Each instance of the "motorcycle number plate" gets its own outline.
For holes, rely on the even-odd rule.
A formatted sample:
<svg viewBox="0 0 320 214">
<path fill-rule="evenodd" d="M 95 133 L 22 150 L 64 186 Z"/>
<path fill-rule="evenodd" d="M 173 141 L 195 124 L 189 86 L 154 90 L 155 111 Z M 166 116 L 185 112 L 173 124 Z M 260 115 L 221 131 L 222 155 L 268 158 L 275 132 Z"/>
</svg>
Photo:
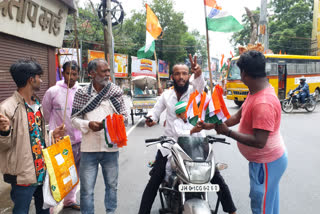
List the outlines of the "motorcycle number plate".
<svg viewBox="0 0 320 214">
<path fill-rule="evenodd" d="M 194 184 L 180 184 L 179 187 L 179 192 L 218 192 L 220 189 L 218 184 L 198 184 L 200 185 Z"/>
</svg>

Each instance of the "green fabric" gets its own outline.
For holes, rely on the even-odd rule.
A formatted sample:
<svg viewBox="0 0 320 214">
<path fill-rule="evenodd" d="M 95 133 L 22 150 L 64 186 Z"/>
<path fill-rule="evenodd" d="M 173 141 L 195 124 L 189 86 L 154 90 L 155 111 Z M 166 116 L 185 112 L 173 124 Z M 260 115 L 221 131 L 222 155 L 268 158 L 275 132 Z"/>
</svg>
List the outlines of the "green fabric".
<svg viewBox="0 0 320 214">
<path fill-rule="evenodd" d="M 229 33 L 230 32 L 237 32 L 243 29 L 243 26 L 232 16 L 224 16 L 226 17 L 216 18 L 206 18 L 207 28 L 207 29 L 212 31 Z"/>
<path fill-rule="evenodd" d="M 197 126 L 196 125 L 198 121 L 198 116 L 196 116 L 192 118 L 188 118 L 189 123 L 193 125 L 193 126 Z"/>
<path fill-rule="evenodd" d="M 139 58 L 137 59 L 148 58 L 152 57 L 153 53 L 154 55 L 155 47 L 155 41 L 153 41 L 151 47 L 150 45 L 149 51 L 148 49 L 145 53 L 145 46 L 144 46 L 138 50 L 137 56 Z"/>
<path fill-rule="evenodd" d="M 175 108 L 175 113 L 178 114 L 182 113 L 186 111 L 187 103 L 184 101 L 178 101 L 180 102 L 176 103 Z"/>
</svg>

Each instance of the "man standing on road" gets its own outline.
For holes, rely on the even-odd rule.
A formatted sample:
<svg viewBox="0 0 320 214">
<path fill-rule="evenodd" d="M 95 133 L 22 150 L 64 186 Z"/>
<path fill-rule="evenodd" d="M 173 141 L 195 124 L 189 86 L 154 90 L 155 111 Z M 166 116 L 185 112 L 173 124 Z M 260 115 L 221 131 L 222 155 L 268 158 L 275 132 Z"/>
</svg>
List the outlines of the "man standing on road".
<svg viewBox="0 0 320 214">
<path fill-rule="evenodd" d="M 166 122 L 164 135 L 171 137 L 175 136 L 174 120 L 176 119 L 175 104 L 180 101 L 188 102 L 190 94 L 196 90 L 201 93 L 205 86 L 205 82 L 203 78 L 201 69 L 197 62 L 196 57 L 193 59 L 189 54 L 189 60 L 190 58 L 192 75 L 189 79 L 189 68 L 184 64 L 177 64 L 173 66 L 173 80 L 174 88 L 165 91 L 160 97 L 153 109 L 151 119 L 154 121 L 146 120 L 146 124 L 150 127 L 156 124 L 159 119 L 162 112 L 166 109 Z M 150 212 L 159 187 L 165 176 L 165 169 L 167 160 L 168 150 L 160 148 L 157 154 L 155 163 L 153 167 L 153 172 L 147 185 L 144 191 L 140 205 L 139 214 L 149 214 Z M 219 184 L 221 191 L 217 194 L 219 194 L 224 211 L 230 213 L 234 213 L 236 209 L 233 203 L 230 192 L 221 175 L 217 170 L 216 176 L 213 178 L 212 182 Z"/>
<path fill-rule="evenodd" d="M 42 104 L 44 113 L 45 120 L 49 122 L 50 130 L 53 130 L 57 127 L 63 123 L 64 117 L 66 98 L 68 95 L 67 102 L 66 117 L 64 123 L 66 127 L 66 134 L 70 136 L 71 141 L 75 164 L 77 169 L 77 173 L 79 176 L 80 158 L 80 152 L 81 132 L 77 129 L 73 128 L 71 122 L 71 113 L 74 96 L 76 92 L 79 87 L 77 80 L 79 75 L 79 67 L 75 61 L 69 61 L 65 63 L 64 62 L 62 76 L 63 74 L 64 80 L 57 81 L 56 85 L 48 89 L 45 94 L 43 100 Z M 64 207 L 73 209 L 80 210 L 80 206 L 76 200 L 76 195 L 77 185 L 64 199 Z M 68 85 L 69 81 L 69 91 L 67 94 Z"/>
<path fill-rule="evenodd" d="M 287 166 L 287 152 L 280 132 L 281 110 L 281 106 L 279 100 L 276 95 L 274 89 L 269 83 L 266 77 L 265 66 L 265 58 L 262 53 L 255 51 L 250 51 L 242 54 L 237 64 L 241 72 L 241 79 L 245 85 L 249 87 L 249 93 L 245 101 L 240 109 L 236 114 L 232 116 L 224 123 L 215 127 L 218 134 L 223 134 L 238 141 L 238 147 L 241 153 L 249 162 L 250 189 L 251 209 L 253 214 L 279 214 L 279 182 Z M 238 131 L 234 131 L 228 128 L 240 123 Z M 210 124 L 203 124 L 206 126 L 212 125 Z"/>
<path fill-rule="evenodd" d="M 49 214 L 49 209 L 43 210 L 43 194 L 42 189 L 43 183 L 46 173 L 46 169 L 42 153 L 42 149 L 46 148 L 49 144 L 48 137 L 45 128 L 45 123 L 39 99 L 35 96 L 35 92 L 40 90 L 41 78 L 43 71 L 39 64 L 33 60 L 19 60 L 10 67 L 10 72 L 12 77 L 18 88 L 11 97 L 8 98 L 0 104 L 0 165 L 1 171 L 4 175 L 4 181 L 11 184 L 12 189 L 10 195 L 14 205 L 13 210 L 13 214 L 25 214 L 29 213 L 29 209 L 32 198 L 34 196 L 36 211 L 37 214 Z M 56 140 L 64 136 L 64 128 L 61 124 L 51 133 Z"/>
<path fill-rule="evenodd" d="M 109 81 L 110 77 L 110 67 L 104 59 L 94 59 L 88 63 L 88 71 L 92 79 L 91 83 L 87 86 L 78 89 L 75 95 L 72 110 L 72 124 L 82 132 L 80 171 L 80 198 L 81 212 L 87 214 L 94 213 L 94 188 L 97 176 L 99 163 L 101 166 L 105 184 L 105 197 L 104 201 L 107 214 L 113 214 L 117 207 L 118 162 L 119 154 L 118 149 L 115 144 L 110 148 L 106 143 L 104 134 L 102 121 L 109 115 L 114 113 L 122 114 L 127 122 L 127 112 L 124 102 L 122 90 L 117 86 Z"/>
</svg>

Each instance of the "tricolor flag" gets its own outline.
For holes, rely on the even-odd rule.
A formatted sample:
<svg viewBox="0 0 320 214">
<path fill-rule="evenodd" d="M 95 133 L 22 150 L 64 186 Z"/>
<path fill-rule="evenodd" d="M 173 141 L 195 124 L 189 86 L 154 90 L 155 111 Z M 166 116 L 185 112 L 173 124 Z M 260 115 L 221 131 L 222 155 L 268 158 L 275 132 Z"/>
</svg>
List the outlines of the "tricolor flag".
<svg viewBox="0 0 320 214">
<path fill-rule="evenodd" d="M 153 12 L 149 6 L 150 5 L 146 4 L 146 42 L 145 46 L 138 50 L 138 51 L 137 55 L 139 59 L 144 58 L 148 58 L 152 56 L 155 50 L 155 40 L 161 35 L 162 29 L 160 25 L 159 21 L 157 17 Z"/>
<path fill-rule="evenodd" d="M 209 103 L 211 99 L 210 100 L 210 96 L 208 96 L 206 92 L 203 91 L 201 95 L 201 100 L 199 106 L 199 117 L 201 121 L 205 121 L 205 118 Z"/>
<path fill-rule="evenodd" d="M 216 85 L 212 94 L 211 99 L 209 102 L 208 107 L 206 111 L 205 122 L 210 123 L 217 123 L 219 124 L 225 121 L 230 118 L 230 115 L 226 107 L 225 103 L 223 99 L 223 90 L 221 86 L 220 85 Z"/>
<path fill-rule="evenodd" d="M 200 112 L 199 114 L 198 102 L 200 102 L 199 96 L 199 92 L 198 91 L 194 91 L 196 92 L 191 93 L 189 99 L 186 109 L 186 115 L 189 122 L 191 124 L 195 126 L 197 123 L 199 118 Z M 199 100 L 197 103 L 197 99 Z M 200 96 L 201 98 L 201 93 Z"/>
<path fill-rule="evenodd" d="M 206 21 L 207 25 L 207 29 L 212 31 L 223 32 L 227 33 L 230 32 L 235 32 L 239 31 L 243 29 L 243 26 L 231 15 L 226 11 L 221 9 L 223 8 L 219 6 L 218 7 L 216 0 L 204 0 L 204 3 L 206 8 L 207 14 Z"/>
</svg>

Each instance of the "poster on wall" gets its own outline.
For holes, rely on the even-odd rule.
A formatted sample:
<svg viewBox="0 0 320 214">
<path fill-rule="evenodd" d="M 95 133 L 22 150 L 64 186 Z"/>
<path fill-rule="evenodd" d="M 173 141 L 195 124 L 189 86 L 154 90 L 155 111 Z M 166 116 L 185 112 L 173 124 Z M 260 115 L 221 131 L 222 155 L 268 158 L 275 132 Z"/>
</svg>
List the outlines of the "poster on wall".
<svg viewBox="0 0 320 214">
<path fill-rule="evenodd" d="M 77 62 L 81 69 L 81 51 L 82 50 L 78 49 L 80 63 L 78 62 L 77 51 L 75 48 L 61 48 L 59 49 L 60 57 L 60 64 L 62 67 L 64 63 L 68 61 L 73 61 L 73 60 Z"/>
<path fill-rule="evenodd" d="M 166 61 L 160 60 L 159 59 L 158 65 L 160 78 L 169 78 L 169 68 L 168 63 L 164 62 Z"/>
<path fill-rule="evenodd" d="M 144 59 L 138 59 L 137 57 L 131 56 L 132 62 L 132 67 L 131 65 L 132 70 L 131 74 L 133 77 L 136 76 L 140 76 L 142 75 L 156 77 L 156 64 L 154 60 Z"/>
<path fill-rule="evenodd" d="M 116 78 L 123 78 L 128 77 L 128 55 L 114 53 L 114 62 L 115 60 L 114 67 L 114 73 Z M 88 50 L 88 60 L 89 62 L 94 59 L 99 58 L 105 58 L 105 56 L 104 52 L 100 51 L 90 50 Z"/>
</svg>

